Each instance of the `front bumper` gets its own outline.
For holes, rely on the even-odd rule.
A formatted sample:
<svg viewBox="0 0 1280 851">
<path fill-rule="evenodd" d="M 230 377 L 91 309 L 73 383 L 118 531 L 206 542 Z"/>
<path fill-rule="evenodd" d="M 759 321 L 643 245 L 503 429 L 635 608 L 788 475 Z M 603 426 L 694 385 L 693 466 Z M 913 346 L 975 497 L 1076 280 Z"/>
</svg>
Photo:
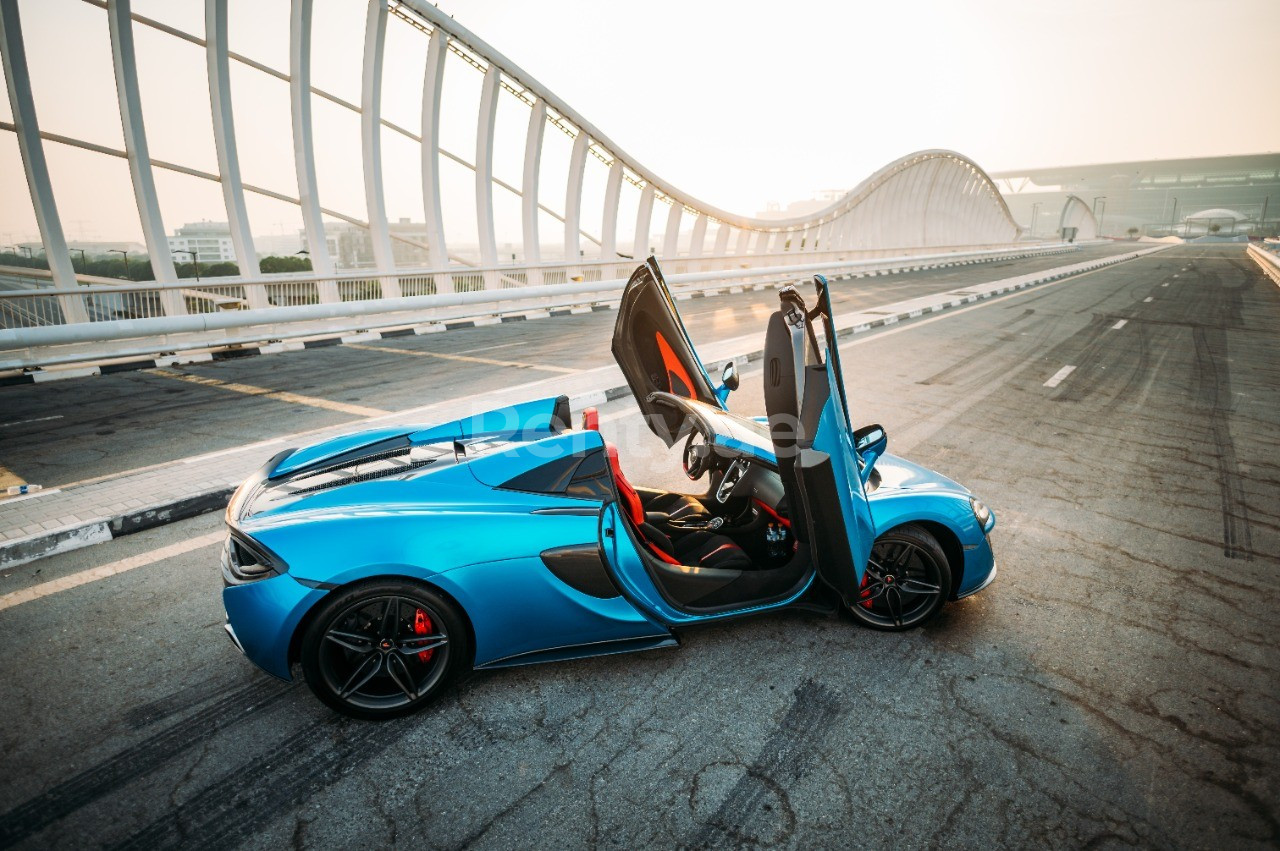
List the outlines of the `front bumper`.
<svg viewBox="0 0 1280 851">
<path fill-rule="evenodd" d="M 252 662 L 271 674 L 285 680 L 291 680 L 289 653 L 293 637 L 304 616 L 327 592 L 323 590 L 311 588 L 284 574 L 246 584 L 228 586 L 223 589 L 223 602 L 226 613 L 226 631 L 233 642 Z"/>
<path fill-rule="evenodd" d="M 997 564 L 993 558 L 989 572 L 985 579 L 976 587 L 961 592 L 957 594 L 957 599 L 961 599 L 978 593 L 990 585 L 996 577 L 998 571 Z"/>
<path fill-rule="evenodd" d="M 989 536 L 984 531 L 980 541 L 964 547 L 964 570 L 962 584 L 955 595 L 957 600 L 980 592 L 993 582 L 997 573 L 996 561 Z M 990 525 L 994 527 L 994 514 Z"/>
</svg>

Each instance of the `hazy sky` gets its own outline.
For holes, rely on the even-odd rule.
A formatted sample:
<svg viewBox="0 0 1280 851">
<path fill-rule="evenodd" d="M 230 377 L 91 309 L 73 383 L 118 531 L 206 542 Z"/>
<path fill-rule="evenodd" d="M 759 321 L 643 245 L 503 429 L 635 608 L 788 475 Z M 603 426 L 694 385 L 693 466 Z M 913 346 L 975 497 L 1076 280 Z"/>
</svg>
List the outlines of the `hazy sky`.
<svg viewBox="0 0 1280 851">
<path fill-rule="evenodd" d="M 442 0 L 439 5 L 555 92 L 648 168 L 706 202 L 750 216 L 770 201 L 791 202 L 823 189 L 848 189 L 881 165 L 913 150 L 938 147 L 959 150 L 992 171 L 1029 166 L 1259 152 L 1280 150 L 1280 111 L 1263 105 L 1280 79 L 1280 4 L 1272 0 L 1229 2 L 940 2 L 605 3 L 582 0 Z M 122 148 L 104 11 L 81 0 L 19 0 L 42 129 Z M 216 172 L 202 49 L 142 27 L 135 27 L 152 157 Z M 46 143 L 62 217 L 70 237 L 108 239 L 138 235 L 125 162 Z M 295 196 L 286 84 L 232 63 L 233 93 L 245 181 Z M 319 99 L 315 103 L 322 204 L 364 218 L 358 116 Z M 316 0 L 314 83 L 358 103 L 364 0 Z M 393 19 L 388 38 L 384 117 L 418 131 L 425 38 Z M 230 0 L 232 49 L 287 71 L 288 0 Z M 442 144 L 467 159 L 474 157 L 475 105 L 480 76 L 452 57 L 446 71 Z M 216 183 L 156 171 L 166 228 L 199 218 L 224 219 Z M 389 215 L 422 220 L 422 199 L 413 142 L 387 130 L 384 137 Z M 35 232 L 13 134 L 0 130 L 0 240 L 20 239 Z M 500 108 L 496 175 L 519 186 L 525 112 L 508 96 Z M 202 4 L 196 0 L 134 0 L 134 10 L 203 36 Z M 250 197 L 254 233 L 295 234 L 301 219 L 291 204 Z M 546 204 L 561 211 L 568 140 L 547 132 L 543 184 Z M 448 162 L 443 182 L 447 218 L 474 215 L 474 179 L 464 168 Z M 519 201 L 498 191 L 499 240 L 518 238 Z M 604 177 L 591 165 L 586 189 L 599 188 Z M 450 240 L 467 240 L 467 226 L 451 226 Z M 588 200 L 583 222 L 599 218 Z M 0 104 L 0 120 L 10 120 L 7 102 Z"/>
</svg>

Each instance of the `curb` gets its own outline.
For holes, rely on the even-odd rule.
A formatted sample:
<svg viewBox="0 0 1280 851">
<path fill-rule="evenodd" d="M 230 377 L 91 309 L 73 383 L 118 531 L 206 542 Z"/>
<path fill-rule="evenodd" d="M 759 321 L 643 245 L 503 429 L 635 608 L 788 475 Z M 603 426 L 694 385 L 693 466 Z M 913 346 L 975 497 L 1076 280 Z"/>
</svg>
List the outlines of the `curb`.
<svg viewBox="0 0 1280 851">
<path fill-rule="evenodd" d="M 125 514 L 64 527 L 0 543 L 0 569 L 11 568 L 50 556 L 90 546 L 169 523 L 224 509 L 235 488 L 225 487 L 199 493 Z M 838 329 L 843 334 L 852 336 L 929 314 L 937 313 L 1004 294 L 1087 273 L 1133 259 L 1144 255 L 1129 253 L 1099 260 L 1085 267 L 1069 272 L 1047 275 L 985 292 L 968 294 L 962 289 L 946 301 L 927 307 L 885 315 L 870 321 Z M 570 395 L 570 404 L 574 409 L 616 400 L 630 395 L 629 385 L 623 384 Z M 735 352 L 727 356 L 722 353 L 705 364 L 710 372 L 730 360 L 749 363 L 763 358 L 763 348 Z M 343 338 L 326 338 L 335 342 L 313 342 L 313 345 L 337 345 Z M 381 332 L 395 336 L 406 336 L 408 332 Z M 758 289 L 774 288 L 775 284 L 759 285 Z M 373 334 L 360 335 L 360 339 L 374 339 Z M 294 348 L 302 348 L 303 344 L 295 343 Z"/>
<path fill-rule="evenodd" d="M 10 541 L 0 544 L 0 569 L 15 567 L 47 557 L 106 542 L 155 527 L 224 509 L 234 491 L 231 487 L 201 493 L 108 518 L 89 521 Z"/>
</svg>

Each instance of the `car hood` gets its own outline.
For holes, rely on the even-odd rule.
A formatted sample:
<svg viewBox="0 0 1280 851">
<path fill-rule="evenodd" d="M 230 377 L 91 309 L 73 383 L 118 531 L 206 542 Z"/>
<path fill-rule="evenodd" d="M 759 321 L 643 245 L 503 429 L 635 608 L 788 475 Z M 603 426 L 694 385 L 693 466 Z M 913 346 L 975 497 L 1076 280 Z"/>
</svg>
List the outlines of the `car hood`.
<svg viewBox="0 0 1280 851">
<path fill-rule="evenodd" d="M 869 490 L 868 498 L 872 499 L 908 491 L 918 491 L 949 492 L 961 495 L 969 495 L 970 491 L 965 487 L 941 474 L 900 457 L 886 453 L 876 461 L 873 479 L 878 482 L 874 490 Z"/>
</svg>

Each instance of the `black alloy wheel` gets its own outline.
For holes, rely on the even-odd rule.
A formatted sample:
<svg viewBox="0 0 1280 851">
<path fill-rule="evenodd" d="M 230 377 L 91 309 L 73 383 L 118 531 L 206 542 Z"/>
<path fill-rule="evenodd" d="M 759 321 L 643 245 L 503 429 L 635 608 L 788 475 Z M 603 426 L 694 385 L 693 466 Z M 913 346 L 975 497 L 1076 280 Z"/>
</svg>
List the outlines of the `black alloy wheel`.
<svg viewBox="0 0 1280 851">
<path fill-rule="evenodd" d="M 470 659 L 469 637 L 461 616 L 447 599 L 429 587 L 406 580 L 359 585 L 336 593 L 323 603 L 304 634 L 301 650 L 302 665 L 308 686 L 322 701 L 342 713 L 358 718 L 381 719 L 412 713 L 430 701 Z"/>
<path fill-rule="evenodd" d="M 865 626 L 886 631 L 901 631 L 916 627 L 930 620 L 941 610 L 951 590 L 951 574 L 945 554 L 933 536 L 920 527 L 908 525 L 891 530 L 876 540 L 872 549 L 857 600 L 849 609 L 856 620 Z"/>
</svg>

